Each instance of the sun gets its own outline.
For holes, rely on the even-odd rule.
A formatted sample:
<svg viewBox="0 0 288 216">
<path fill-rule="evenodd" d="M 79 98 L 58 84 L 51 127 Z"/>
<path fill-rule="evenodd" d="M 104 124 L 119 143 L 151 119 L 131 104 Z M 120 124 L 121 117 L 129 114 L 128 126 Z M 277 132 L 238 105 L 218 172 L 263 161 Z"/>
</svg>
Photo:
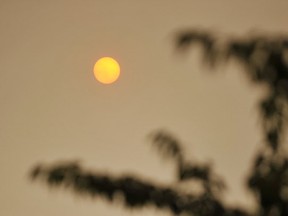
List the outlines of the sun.
<svg viewBox="0 0 288 216">
<path fill-rule="evenodd" d="M 94 68 L 94 75 L 96 79 L 97 80 L 101 83 L 106 84 L 110 84 L 114 82 L 119 78 L 120 72 L 120 67 L 117 61 L 114 59 L 110 57 L 102 57 L 95 63 Z"/>
</svg>

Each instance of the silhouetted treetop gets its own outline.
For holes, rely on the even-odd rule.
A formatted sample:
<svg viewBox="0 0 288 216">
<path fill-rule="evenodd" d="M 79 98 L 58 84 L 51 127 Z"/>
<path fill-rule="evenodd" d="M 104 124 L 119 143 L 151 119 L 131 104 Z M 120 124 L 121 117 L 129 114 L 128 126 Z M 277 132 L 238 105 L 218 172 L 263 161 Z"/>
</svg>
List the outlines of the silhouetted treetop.
<svg viewBox="0 0 288 216">
<path fill-rule="evenodd" d="M 196 44 L 202 47 L 204 55 L 204 62 L 214 66 L 222 62 L 226 62 L 231 59 L 235 60 L 245 67 L 244 71 L 253 83 L 265 85 L 268 89 L 266 97 L 261 100 L 259 106 L 262 117 L 264 130 L 267 142 L 273 151 L 277 151 L 282 138 L 282 135 L 287 117 L 288 85 L 288 38 L 284 36 L 262 36 L 254 35 L 243 38 L 237 38 L 219 39 L 216 34 L 214 34 L 208 31 L 194 30 L 180 33 L 177 38 L 177 47 L 181 50 L 186 50 Z"/>
<path fill-rule="evenodd" d="M 204 54 L 204 62 L 213 67 L 222 62 L 226 62 L 232 59 L 236 60 L 244 67 L 244 71 L 253 83 L 264 85 L 268 91 L 265 97 L 259 102 L 259 106 L 266 145 L 257 153 L 252 171 L 247 183 L 249 187 L 255 194 L 259 201 L 260 215 L 288 215 L 288 160 L 286 150 L 284 144 L 284 136 L 287 129 L 286 126 L 288 114 L 288 37 L 281 35 L 271 36 L 258 35 L 234 38 L 229 38 L 225 40 L 221 40 L 214 34 L 208 31 L 196 30 L 186 31 L 179 34 L 177 38 L 177 47 L 181 50 L 186 50 L 196 44 L 201 46 Z"/>
</svg>

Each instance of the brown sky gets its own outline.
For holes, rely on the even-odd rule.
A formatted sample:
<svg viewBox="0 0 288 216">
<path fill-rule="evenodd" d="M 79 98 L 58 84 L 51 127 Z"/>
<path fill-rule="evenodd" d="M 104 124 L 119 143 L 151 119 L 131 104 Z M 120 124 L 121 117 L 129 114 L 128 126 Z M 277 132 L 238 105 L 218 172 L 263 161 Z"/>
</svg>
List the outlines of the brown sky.
<svg viewBox="0 0 288 216">
<path fill-rule="evenodd" d="M 169 184 L 173 183 L 173 167 L 159 159 L 148 144 L 146 135 L 155 129 L 166 128 L 174 133 L 182 140 L 188 155 L 202 161 L 208 160 L 214 163 L 215 170 L 226 178 L 229 188 L 225 198 L 229 204 L 246 204 L 251 201 L 246 196 L 243 185 L 253 154 L 260 145 L 259 121 L 256 114 L 256 102 L 262 92 L 250 85 L 237 66 L 229 64 L 220 68 L 211 74 L 201 63 L 196 52 L 184 57 L 177 56 L 173 47 L 173 35 L 178 29 L 199 27 L 212 29 L 224 35 L 235 34 L 243 35 L 253 30 L 262 30 L 270 32 L 287 32 L 288 2 L 282 1 L 203 1 L 187 0 L 183 1 L 161 0 L 157 1 L 107 0 L 103 1 L 91 0 L 84 1 L 58 0 L 45 1 L 33 0 L 0 0 L 0 137 L 0 167 L 1 173 L 0 196 L 0 215 L 10 216 L 15 215 L 86 215 L 139 215 L 138 212 L 129 212 L 118 205 L 111 206 L 101 200 L 77 199 L 68 192 L 51 191 L 42 185 L 29 182 L 27 176 L 29 169 L 38 162 L 50 162 L 61 159 L 80 159 L 84 166 L 116 174 L 127 173 L 134 173 L 149 180 Z M 120 79 L 113 85 L 101 85 L 95 81 L 92 71 L 93 65 L 98 58 L 108 55 L 114 57 L 119 61 L 122 71 Z M 155 215 L 154 210 L 144 209 L 140 215 Z"/>
</svg>

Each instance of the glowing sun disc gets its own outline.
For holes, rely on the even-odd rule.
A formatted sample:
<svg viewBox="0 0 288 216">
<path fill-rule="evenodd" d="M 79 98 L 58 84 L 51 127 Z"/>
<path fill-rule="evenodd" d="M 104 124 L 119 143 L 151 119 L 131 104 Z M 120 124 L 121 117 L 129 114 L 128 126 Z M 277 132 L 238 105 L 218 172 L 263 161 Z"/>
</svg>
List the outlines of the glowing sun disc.
<svg viewBox="0 0 288 216">
<path fill-rule="evenodd" d="M 120 72 L 120 67 L 117 61 L 110 57 L 105 57 L 101 58 L 95 63 L 94 68 L 94 75 L 96 79 L 97 80 L 102 83 L 105 84 L 110 84 L 114 82 L 119 78 Z"/>
</svg>

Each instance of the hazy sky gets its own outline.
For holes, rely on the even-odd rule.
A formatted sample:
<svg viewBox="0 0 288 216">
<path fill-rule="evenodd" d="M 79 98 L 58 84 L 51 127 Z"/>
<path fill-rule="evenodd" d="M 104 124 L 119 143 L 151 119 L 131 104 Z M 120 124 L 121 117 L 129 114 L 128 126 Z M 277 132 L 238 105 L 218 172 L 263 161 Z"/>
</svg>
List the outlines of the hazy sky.
<svg viewBox="0 0 288 216">
<path fill-rule="evenodd" d="M 186 56 L 176 55 L 173 42 L 177 30 L 197 27 L 212 29 L 224 35 L 234 34 L 243 35 L 252 30 L 264 30 L 270 32 L 287 32 L 288 1 L 230 1 L 160 0 L 156 1 L 108 0 L 56 0 L 45 1 L 41 0 L 0 0 L 0 163 L 1 176 L 0 193 L 0 215 L 10 216 L 15 215 L 76 215 L 153 215 L 154 211 L 147 209 L 142 212 L 129 212 L 118 205 L 111 206 L 101 200 L 77 199 L 68 192 L 52 191 L 40 184 L 32 184 L 27 177 L 28 171 L 38 162 L 51 162 L 65 159 L 70 160 L 77 159 L 82 161 L 83 166 L 115 174 L 132 173 L 149 180 L 169 184 L 174 182 L 172 165 L 160 159 L 152 150 L 146 135 L 158 128 L 166 128 L 182 140 L 188 155 L 200 161 L 211 161 L 217 173 L 225 177 L 229 187 L 226 198 L 227 202 L 243 204 L 248 203 L 243 186 L 253 154 L 261 146 L 261 138 L 255 103 L 261 94 L 260 90 L 253 87 L 235 64 L 231 63 L 218 69 L 214 74 L 203 66 L 197 53 L 193 52 Z M 111 56 L 118 60 L 121 66 L 121 77 L 114 85 L 104 85 L 96 82 L 92 71 L 95 61 L 102 56 Z"/>
</svg>

